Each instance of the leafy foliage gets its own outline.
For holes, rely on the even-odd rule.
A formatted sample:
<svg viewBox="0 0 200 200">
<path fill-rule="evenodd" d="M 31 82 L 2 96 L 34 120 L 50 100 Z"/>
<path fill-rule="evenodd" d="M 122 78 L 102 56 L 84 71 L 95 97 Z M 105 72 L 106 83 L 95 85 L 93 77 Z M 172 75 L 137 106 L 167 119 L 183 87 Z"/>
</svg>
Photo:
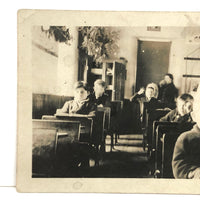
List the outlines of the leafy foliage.
<svg viewBox="0 0 200 200">
<path fill-rule="evenodd" d="M 49 37 L 54 37 L 56 41 L 60 42 L 64 42 L 69 45 L 71 44 L 69 43 L 72 38 L 71 34 L 70 36 L 69 28 L 68 28 L 65 26 L 49 26 L 48 30 L 44 30 L 43 27 L 41 27 L 42 31 L 46 33 L 48 36 Z"/>
<path fill-rule="evenodd" d="M 88 55 L 93 56 L 93 58 L 97 63 L 102 61 L 103 59 L 107 58 L 111 58 L 116 56 L 119 48 L 117 42 L 119 39 L 119 31 L 114 30 L 112 27 L 92 27 L 88 26 L 86 27 L 80 27 L 79 30 L 82 35 L 83 39 L 83 42 L 81 48 L 82 48 L 86 51 Z"/>
</svg>

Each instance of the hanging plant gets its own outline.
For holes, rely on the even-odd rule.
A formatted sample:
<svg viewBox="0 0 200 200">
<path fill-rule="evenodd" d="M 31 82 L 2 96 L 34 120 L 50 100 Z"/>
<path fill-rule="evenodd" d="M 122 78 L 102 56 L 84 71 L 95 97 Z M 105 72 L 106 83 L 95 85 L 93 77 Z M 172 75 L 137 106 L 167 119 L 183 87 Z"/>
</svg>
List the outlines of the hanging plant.
<svg viewBox="0 0 200 200">
<path fill-rule="evenodd" d="M 57 41 L 59 42 L 63 42 L 69 45 L 70 45 L 70 42 L 72 38 L 71 34 L 70 36 L 69 28 L 68 28 L 65 26 L 50 26 L 46 27 L 42 26 L 41 29 L 42 31 L 46 33 L 49 38 L 52 37 Z"/>
<path fill-rule="evenodd" d="M 119 48 L 117 42 L 119 39 L 119 31 L 114 30 L 112 27 L 80 27 L 79 30 L 83 38 L 83 41 L 81 45 L 81 48 L 85 50 L 88 55 L 93 57 L 94 61 L 98 63 L 98 62 L 102 62 L 103 59 L 111 58 L 116 56 Z"/>
</svg>

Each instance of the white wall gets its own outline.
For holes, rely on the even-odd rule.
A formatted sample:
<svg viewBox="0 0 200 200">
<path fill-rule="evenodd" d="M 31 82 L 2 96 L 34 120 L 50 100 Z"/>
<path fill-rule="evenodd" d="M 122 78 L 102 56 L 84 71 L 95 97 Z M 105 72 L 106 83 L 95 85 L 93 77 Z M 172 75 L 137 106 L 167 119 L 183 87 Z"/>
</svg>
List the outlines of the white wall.
<svg viewBox="0 0 200 200">
<path fill-rule="evenodd" d="M 178 89 L 180 93 L 184 92 L 184 88 L 182 75 L 185 74 L 185 66 L 186 66 L 184 58 L 187 54 L 195 49 L 200 45 L 197 43 L 192 42 L 188 43 L 188 34 L 193 33 L 193 28 L 187 28 L 187 32 L 184 27 L 161 27 L 161 32 L 146 31 L 146 27 L 122 27 L 124 28 L 119 28 L 121 32 L 121 35 L 119 43 L 120 48 L 119 57 L 123 56 L 128 60 L 127 69 L 127 76 L 125 92 L 125 98 L 129 98 L 132 93 L 132 89 L 135 85 L 135 81 L 137 64 L 137 39 L 143 40 L 160 41 L 171 41 L 171 46 L 168 72 L 174 74 L 174 82 Z M 196 67 L 193 71 L 193 73 L 198 73 L 200 74 Z M 195 34 L 200 33 L 199 29 L 195 29 Z"/>
<path fill-rule="evenodd" d="M 78 51 L 77 47 L 78 43 L 78 33 L 76 29 L 77 28 L 70 28 L 70 34 L 72 34 L 73 38 L 74 39 L 70 42 L 71 44 L 72 45 L 67 45 L 64 43 L 59 43 L 58 54 L 59 55 L 58 60 L 57 83 L 57 87 L 58 93 L 60 95 L 69 96 L 73 96 L 73 87 L 74 83 L 78 80 Z"/>
<path fill-rule="evenodd" d="M 58 43 L 53 40 L 55 39 L 48 38 L 46 34 L 45 33 L 41 31 L 41 27 L 39 26 L 34 26 L 32 29 L 32 92 L 34 93 L 51 94 L 55 94 L 57 90 L 57 71 L 58 57 L 52 55 L 46 51 L 44 50 L 47 50 L 56 54 L 58 53 Z"/>
<path fill-rule="evenodd" d="M 75 27 L 70 29 L 73 39 L 70 46 L 63 43 L 58 43 L 53 40 L 46 37 L 38 27 L 34 27 L 32 32 L 33 37 L 33 41 L 42 45 L 53 52 L 57 53 L 58 57 L 53 56 L 45 52 L 33 45 L 32 57 L 33 69 L 33 92 L 40 93 L 47 93 L 71 96 L 73 95 L 73 84 L 77 81 L 78 69 L 78 52 L 77 48 L 78 42 L 78 33 Z M 128 60 L 127 67 L 127 78 L 125 84 L 125 98 L 129 98 L 133 93 L 133 89 L 135 86 L 136 68 L 137 70 L 137 40 L 166 41 L 172 41 L 171 46 L 169 64 L 169 73 L 174 74 L 174 83 L 179 89 L 181 93 L 184 91 L 184 80 L 182 76 L 185 72 L 186 60 L 185 62 L 184 57 L 197 48 L 200 47 L 200 43 L 194 42 L 193 41 L 187 42 L 193 33 L 197 34 L 200 33 L 199 29 L 188 28 L 178 27 L 162 27 L 160 32 L 147 31 L 145 27 L 117 27 L 120 31 L 120 36 L 119 45 L 120 49 L 117 57 L 123 57 Z M 193 73 L 199 73 L 200 66 L 197 63 L 193 68 Z"/>
<path fill-rule="evenodd" d="M 130 98 L 131 95 L 132 97 L 134 87 L 135 85 L 136 70 L 137 64 L 137 39 L 134 35 L 133 37 L 133 29 L 131 28 L 120 28 L 120 37 L 119 44 L 120 50 L 118 54 L 118 57 L 123 57 L 127 59 L 127 61 L 128 61 L 126 66 L 127 72 L 125 84 L 125 98 Z"/>
<path fill-rule="evenodd" d="M 35 26 L 32 30 L 32 80 L 32 92 L 34 93 L 51 94 L 69 96 L 73 96 L 73 84 L 77 81 L 78 71 L 78 57 L 77 52 L 78 54 L 77 47 L 78 33 L 75 27 L 70 29 L 70 34 L 72 34 L 73 38 L 69 45 L 62 43 L 57 42 L 52 38 L 48 38 L 46 34 L 41 31 L 41 26 Z M 55 53 L 55 55 L 53 55 L 45 50 Z M 39 45 L 43 48 L 39 48 L 38 46 Z"/>
</svg>

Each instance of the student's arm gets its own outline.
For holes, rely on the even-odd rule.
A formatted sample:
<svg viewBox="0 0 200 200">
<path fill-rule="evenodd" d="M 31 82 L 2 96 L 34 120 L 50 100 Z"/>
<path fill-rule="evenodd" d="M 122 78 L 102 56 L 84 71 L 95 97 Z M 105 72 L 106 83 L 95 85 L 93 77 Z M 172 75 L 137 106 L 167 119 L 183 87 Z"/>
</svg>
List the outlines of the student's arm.
<svg viewBox="0 0 200 200">
<path fill-rule="evenodd" d="M 187 163 L 185 161 L 184 156 L 185 158 L 185 153 L 184 146 L 183 137 L 180 136 L 177 141 L 175 145 L 173 156 L 172 165 L 173 173 L 175 178 L 187 178 L 187 167 L 186 169 Z"/>
<path fill-rule="evenodd" d="M 130 98 L 130 101 L 133 102 L 137 100 L 137 98 L 139 98 L 143 96 L 145 91 L 145 90 L 146 89 L 142 88 Z"/>
<path fill-rule="evenodd" d="M 168 113 L 164 116 L 162 118 L 161 117 L 159 121 L 162 122 L 169 122 L 170 120 L 170 118 L 171 112 Z"/>
<path fill-rule="evenodd" d="M 137 93 L 135 93 L 130 99 L 131 102 L 133 102 L 137 100 L 139 98 L 143 96 Z"/>
<path fill-rule="evenodd" d="M 63 113 L 69 113 L 69 108 L 71 101 L 69 101 L 65 102 L 65 103 L 61 109 L 57 109 L 56 114 Z"/>
</svg>

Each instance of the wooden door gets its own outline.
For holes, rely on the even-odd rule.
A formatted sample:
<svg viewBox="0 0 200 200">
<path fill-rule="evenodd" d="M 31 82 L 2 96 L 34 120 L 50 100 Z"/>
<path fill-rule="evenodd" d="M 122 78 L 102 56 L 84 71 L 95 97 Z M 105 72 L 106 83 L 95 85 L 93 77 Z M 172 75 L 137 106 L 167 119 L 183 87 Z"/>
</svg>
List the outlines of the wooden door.
<svg viewBox="0 0 200 200">
<path fill-rule="evenodd" d="M 137 91 L 142 87 L 146 87 L 147 84 L 151 82 L 159 83 L 164 77 L 164 74 L 168 73 L 169 60 L 169 56 L 171 44 L 171 42 L 164 42 L 144 41 L 138 40 L 138 47 L 137 64 L 136 85 L 136 91 Z"/>
</svg>

